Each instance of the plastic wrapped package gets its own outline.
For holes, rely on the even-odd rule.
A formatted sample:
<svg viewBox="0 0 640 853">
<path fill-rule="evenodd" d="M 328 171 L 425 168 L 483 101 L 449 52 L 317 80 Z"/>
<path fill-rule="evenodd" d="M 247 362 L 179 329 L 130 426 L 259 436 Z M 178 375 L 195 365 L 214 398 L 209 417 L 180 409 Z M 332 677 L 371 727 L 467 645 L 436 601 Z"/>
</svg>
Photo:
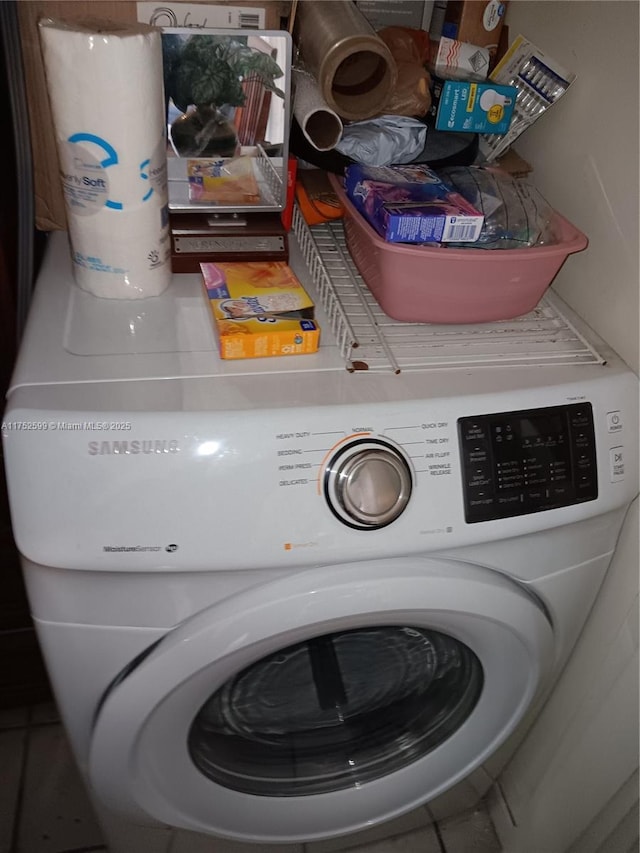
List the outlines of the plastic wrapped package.
<svg viewBox="0 0 640 853">
<path fill-rule="evenodd" d="M 187 160 L 187 171 L 189 183 L 189 199 L 193 202 L 212 202 L 218 204 L 235 205 L 258 204 L 261 197 L 254 171 L 254 158 L 246 156 L 239 156 L 234 158 L 200 158 Z"/>
<path fill-rule="evenodd" d="M 443 181 L 456 191 L 485 216 L 484 223 L 479 239 L 471 247 L 478 249 L 518 249 L 555 244 L 559 240 L 554 230 L 554 211 L 539 192 L 529 181 L 516 178 L 498 169 L 472 166 L 446 168 L 437 172 Z"/>
<path fill-rule="evenodd" d="M 335 146 L 336 150 L 359 163 L 374 167 L 380 167 L 392 164 L 406 164 L 412 162 L 424 149 L 427 132 L 426 124 L 417 119 L 400 115 L 383 115 L 376 118 L 348 124 L 344 129 L 343 136 Z"/>
<path fill-rule="evenodd" d="M 428 41 L 425 49 L 420 40 L 421 32 L 401 27 L 387 27 L 377 33 L 389 49 L 397 66 L 397 82 L 384 106 L 384 113 L 414 117 L 424 117 L 431 107 L 430 76 L 424 65 L 428 57 Z"/>
</svg>

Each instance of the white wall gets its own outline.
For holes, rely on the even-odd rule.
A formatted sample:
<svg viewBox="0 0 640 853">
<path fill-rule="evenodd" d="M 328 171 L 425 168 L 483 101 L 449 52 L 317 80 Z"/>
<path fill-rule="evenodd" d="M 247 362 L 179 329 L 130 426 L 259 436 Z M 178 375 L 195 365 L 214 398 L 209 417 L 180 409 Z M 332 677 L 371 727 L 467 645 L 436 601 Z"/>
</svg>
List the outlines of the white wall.
<svg viewBox="0 0 640 853">
<path fill-rule="evenodd" d="M 533 180 L 552 205 L 587 234 L 590 247 L 581 254 L 570 256 L 554 283 L 555 290 L 639 373 L 639 288 L 638 261 L 639 246 L 638 193 L 639 177 L 638 109 L 639 99 L 639 5 L 637 0 L 512 0 L 506 15 L 511 40 L 521 33 L 578 77 L 562 98 L 516 141 L 515 149 L 534 166 Z"/>
<path fill-rule="evenodd" d="M 552 286 L 638 372 L 639 309 L 638 236 L 639 2 L 563 0 L 512 0 L 507 16 L 511 39 L 521 33 L 579 77 L 564 97 L 516 142 L 516 150 L 534 166 L 533 180 L 552 205 L 588 235 L 591 244 L 586 252 L 569 258 Z M 515 828 L 495 797 L 493 813 L 506 853 L 563 853 L 576 843 L 583 845 L 594 815 L 610 813 L 618 790 L 627 790 L 638 765 L 638 501 L 633 505 L 605 583 L 577 647 L 552 696 L 499 781 L 515 823 Z"/>
</svg>

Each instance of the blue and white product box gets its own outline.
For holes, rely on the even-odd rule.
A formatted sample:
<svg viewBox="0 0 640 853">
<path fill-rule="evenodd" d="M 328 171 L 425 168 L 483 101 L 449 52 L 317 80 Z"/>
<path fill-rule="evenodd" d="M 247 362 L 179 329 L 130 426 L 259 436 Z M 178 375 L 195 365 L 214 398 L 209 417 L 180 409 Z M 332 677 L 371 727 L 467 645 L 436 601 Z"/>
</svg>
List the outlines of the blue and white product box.
<svg viewBox="0 0 640 853">
<path fill-rule="evenodd" d="M 386 241 L 411 243 L 474 242 L 479 238 L 485 217 L 461 195 L 442 182 L 438 175 L 426 166 L 419 164 L 375 167 L 352 163 L 345 171 L 345 190 L 349 199 L 364 217 Z"/>
<path fill-rule="evenodd" d="M 476 133 L 501 135 L 507 133 L 511 122 L 518 90 L 513 86 L 508 86 L 491 83 L 475 83 L 464 81 L 445 81 L 442 89 L 435 126 L 437 130 L 471 132 Z"/>
</svg>

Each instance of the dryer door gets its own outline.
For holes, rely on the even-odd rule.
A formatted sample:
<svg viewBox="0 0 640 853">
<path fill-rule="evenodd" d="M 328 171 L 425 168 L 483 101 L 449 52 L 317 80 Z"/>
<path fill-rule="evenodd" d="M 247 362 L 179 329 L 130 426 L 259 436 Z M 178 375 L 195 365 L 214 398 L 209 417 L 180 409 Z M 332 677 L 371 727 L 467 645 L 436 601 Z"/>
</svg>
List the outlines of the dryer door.
<svg viewBox="0 0 640 853">
<path fill-rule="evenodd" d="M 352 564 L 300 572 L 226 599 L 175 628 L 117 679 L 105 696 L 96 719 L 90 759 L 90 778 L 99 797 L 110 807 L 140 821 L 150 817 L 166 824 L 244 840 L 282 842 L 319 839 L 349 832 L 398 816 L 446 790 L 476 767 L 507 737 L 524 713 L 552 662 L 552 628 L 539 604 L 514 583 L 485 569 L 445 560 L 415 559 Z"/>
</svg>

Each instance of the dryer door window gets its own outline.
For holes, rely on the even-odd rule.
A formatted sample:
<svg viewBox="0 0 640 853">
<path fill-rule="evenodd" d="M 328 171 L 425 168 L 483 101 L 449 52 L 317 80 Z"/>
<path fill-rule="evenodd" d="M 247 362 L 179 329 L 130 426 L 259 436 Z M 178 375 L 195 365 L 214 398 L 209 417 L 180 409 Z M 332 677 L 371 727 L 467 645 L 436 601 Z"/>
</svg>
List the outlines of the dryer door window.
<svg viewBox="0 0 640 853">
<path fill-rule="evenodd" d="M 327 634 L 285 648 L 252 664 L 222 686 L 201 708 L 190 729 L 188 743 L 193 762 L 208 778 L 231 789 L 263 796 L 299 796 L 339 790 L 372 781 L 410 764 L 444 742 L 470 715 L 482 691 L 482 668 L 475 654 L 464 644 L 439 632 L 416 627 L 389 626 Z"/>
<path fill-rule="evenodd" d="M 205 608 L 170 631 L 110 688 L 97 713 L 92 734 L 89 773 L 95 795 L 113 811 L 143 824 L 151 818 L 165 824 L 245 841 L 280 844 L 329 838 L 387 821 L 437 796 L 484 761 L 511 732 L 530 704 L 553 661 L 553 631 L 544 611 L 528 592 L 497 573 L 453 560 L 415 558 L 322 567 L 276 578 Z"/>
</svg>

